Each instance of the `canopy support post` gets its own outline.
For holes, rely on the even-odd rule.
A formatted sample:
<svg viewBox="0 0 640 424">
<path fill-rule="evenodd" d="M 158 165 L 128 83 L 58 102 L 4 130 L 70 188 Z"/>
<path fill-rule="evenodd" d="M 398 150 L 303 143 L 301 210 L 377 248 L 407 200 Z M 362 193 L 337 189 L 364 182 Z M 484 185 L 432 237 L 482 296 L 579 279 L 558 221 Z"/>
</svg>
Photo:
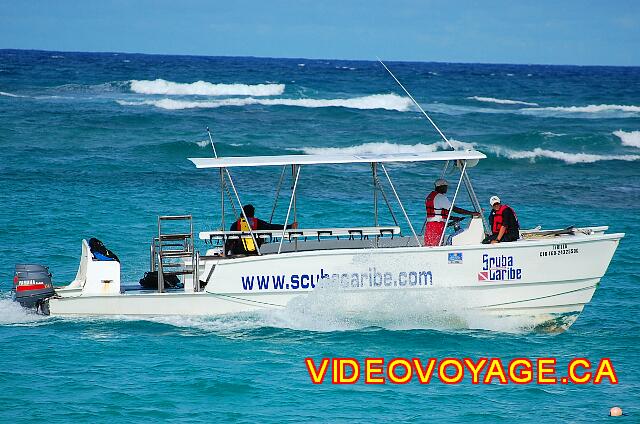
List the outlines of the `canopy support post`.
<svg viewBox="0 0 640 424">
<path fill-rule="evenodd" d="M 297 196 L 296 192 L 292 186 L 293 206 L 293 222 L 297 222 Z M 292 167 L 292 178 L 294 178 L 296 174 L 296 171 L 299 167 L 299 165 L 293 164 Z M 296 237 L 294 241 L 294 248 L 297 253 L 298 250 L 298 238 Z"/>
<path fill-rule="evenodd" d="M 378 188 L 377 169 L 377 165 L 376 161 L 371 163 L 374 189 L 373 194 L 373 199 L 374 221 L 374 226 L 378 227 Z"/>
<path fill-rule="evenodd" d="M 417 242 L 418 246 L 422 247 L 422 244 L 418 237 L 412 224 L 400 199 L 389 175 L 383 163 L 380 164 L 389 182 L 391 188 L 398 202 L 410 228 Z"/>
<path fill-rule="evenodd" d="M 376 173 L 376 177 L 377 185 L 384 201 L 394 222 L 397 227 L 398 225 L 398 221 L 393 210 L 384 190 L 384 189 Z"/>
<path fill-rule="evenodd" d="M 250 234 L 256 249 L 257 254 L 260 256 L 262 255 L 254 233 L 251 227 L 250 222 L 245 212 L 234 184 L 231 176 L 227 168 L 222 168 L 225 170 L 232 188 L 234 192 L 235 196 L 240 207 L 241 213 L 248 225 Z"/>
<path fill-rule="evenodd" d="M 220 185 L 221 203 L 221 228 L 224 232 L 225 228 L 225 196 L 224 187 L 225 183 L 224 178 L 224 172 L 222 168 L 220 168 L 220 181 L 221 187 Z"/>
<path fill-rule="evenodd" d="M 224 173 L 222 168 L 220 168 L 221 193 L 221 229 L 224 230 L 225 228 L 225 201 L 224 192 L 225 188 L 224 177 Z M 206 129 L 210 142 L 213 151 L 214 156 L 217 160 L 218 157 L 214 142 L 211 133 L 210 129 L 207 125 Z"/>
<path fill-rule="evenodd" d="M 282 170 L 276 190 L 276 192 L 274 202 L 269 221 L 269 223 L 272 223 L 276 208 L 279 197 L 280 190 L 282 185 L 286 169 L 286 165 L 284 165 Z"/>
<path fill-rule="evenodd" d="M 466 170 L 467 162 L 465 161 L 462 169 L 460 178 L 456 188 L 449 212 L 445 221 L 445 225 L 443 230 L 439 241 L 438 246 L 441 246 L 445 235 L 447 226 L 454 208 L 456 199 L 464 177 Z"/>
<path fill-rule="evenodd" d="M 293 221 L 296 222 L 297 216 L 297 198 L 295 188 L 295 182 L 293 187 L 292 185 L 292 187 L 293 217 Z M 299 169 L 299 165 L 292 164 L 292 178 L 295 178 L 297 181 L 297 170 Z"/>
<path fill-rule="evenodd" d="M 278 254 L 280 254 L 287 228 L 289 216 L 293 205 L 299 177 L 301 166 L 297 166 L 294 182 L 292 189 L 292 193 L 285 221 L 283 230 L 282 231 L 280 243 L 278 249 Z"/>
<path fill-rule="evenodd" d="M 464 178 L 463 180 L 471 201 L 476 211 L 480 213 L 486 235 L 491 233 L 488 220 L 487 220 L 486 216 L 482 213 L 482 209 L 476 194 L 471 183 L 468 173 L 464 173 Z"/>
</svg>

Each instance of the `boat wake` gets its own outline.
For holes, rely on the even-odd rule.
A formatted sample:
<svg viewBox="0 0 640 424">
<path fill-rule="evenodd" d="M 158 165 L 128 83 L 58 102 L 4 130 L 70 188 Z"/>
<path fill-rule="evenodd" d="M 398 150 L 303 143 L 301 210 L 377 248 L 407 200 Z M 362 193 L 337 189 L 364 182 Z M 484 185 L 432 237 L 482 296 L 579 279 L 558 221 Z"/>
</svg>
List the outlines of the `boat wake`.
<svg viewBox="0 0 640 424">
<path fill-rule="evenodd" d="M 454 331 L 482 330 L 506 333 L 555 332 L 564 331 L 574 321 L 576 317 L 550 317 L 548 322 L 534 324 L 528 317 L 506 316 L 494 316 L 466 307 L 470 302 L 462 293 L 454 289 L 430 293 L 394 291 L 384 291 L 366 294 L 350 291 L 332 289 L 328 290 L 319 287 L 306 296 L 295 298 L 284 309 L 273 309 L 243 313 L 209 316 L 179 316 L 175 315 L 141 316 L 115 315 L 111 316 L 60 317 L 53 319 L 23 308 L 6 295 L 0 296 L 0 325 L 17 327 L 50 324 L 81 323 L 91 326 L 99 322 L 144 322 L 171 326 L 182 330 L 211 333 L 231 338 L 242 338 L 249 332 L 270 328 L 300 331 L 329 332 L 368 330 L 372 328 L 391 330 L 421 330 Z"/>
<path fill-rule="evenodd" d="M 434 297 L 401 295 L 394 293 L 382 293 L 378 296 L 360 296 L 342 293 L 318 293 L 314 291 L 309 296 L 298 298 L 283 309 L 211 316 L 156 316 L 142 317 L 126 316 L 67 318 L 63 320 L 102 321 L 129 321 L 146 322 L 171 326 L 182 330 L 211 333 L 231 338 L 241 338 L 252 332 L 267 329 L 322 332 L 334 332 L 367 330 L 378 328 L 395 331 L 418 330 L 453 331 L 483 330 L 506 333 L 528 333 L 534 331 L 549 331 L 535 326 L 527 319 L 519 317 L 494 317 L 471 310 L 465 310 L 462 306 L 449 304 L 446 309 Z"/>
<path fill-rule="evenodd" d="M 307 296 L 294 298 L 285 309 L 269 312 L 270 317 L 276 325 L 297 330 L 330 331 L 358 330 L 372 327 L 376 327 L 392 330 L 411 330 L 422 329 L 447 331 L 454 330 L 486 330 L 517 333 L 530 331 L 533 327 L 528 319 L 519 317 L 494 317 L 468 307 L 471 302 L 461 291 L 453 289 L 434 292 L 404 291 L 381 291 L 377 293 L 363 293 L 318 287 Z"/>
<path fill-rule="evenodd" d="M 49 318 L 47 317 L 36 313 L 32 310 L 25 309 L 11 298 L 8 293 L 2 293 L 0 296 L 0 326 L 4 325 L 25 326 L 36 325 L 45 321 Z"/>
</svg>

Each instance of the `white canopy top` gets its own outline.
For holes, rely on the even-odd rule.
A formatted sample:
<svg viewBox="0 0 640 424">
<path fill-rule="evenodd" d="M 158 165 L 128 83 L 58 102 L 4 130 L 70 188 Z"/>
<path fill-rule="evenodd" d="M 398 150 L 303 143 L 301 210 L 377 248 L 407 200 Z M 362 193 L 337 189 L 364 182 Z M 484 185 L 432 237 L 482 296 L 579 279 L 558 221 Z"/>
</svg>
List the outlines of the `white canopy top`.
<svg viewBox="0 0 640 424">
<path fill-rule="evenodd" d="M 487 158 L 483 153 L 473 150 L 458 150 L 454 151 L 444 151 L 412 153 L 378 154 L 327 154 L 270 156 L 203 158 L 189 158 L 199 169 L 208 168 L 251 167 L 264 166 L 289 165 L 330 164 L 363 163 L 411 162 L 432 161 L 463 160 L 474 160 Z"/>
</svg>

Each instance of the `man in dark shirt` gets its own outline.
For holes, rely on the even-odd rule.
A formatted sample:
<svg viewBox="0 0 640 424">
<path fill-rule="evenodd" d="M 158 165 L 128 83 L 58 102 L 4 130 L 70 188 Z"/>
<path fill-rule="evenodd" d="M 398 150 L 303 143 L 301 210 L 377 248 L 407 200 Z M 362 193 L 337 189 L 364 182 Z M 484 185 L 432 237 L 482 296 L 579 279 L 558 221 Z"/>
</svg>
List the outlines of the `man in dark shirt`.
<svg viewBox="0 0 640 424">
<path fill-rule="evenodd" d="M 519 239 L 519 231 L 520 227 L 514 210 L 509 206 L 505 204 L 502 204 L 498 196 L 492 196 L 490 202 L 492 209 L 489 218 L 490 225 L 493 233 L 485 239 L 484 243 L 489 243 L 512 242 Z"/>
<path fill-rule="evenodd" d="M 248 232 L 250 224 L 252 230 L 283 230 L 285 225 L 279 224 L 272 224 L 263 220 L 255 218 L 255 209 L 253 205 L 248 204 L 243 206 L 243 210 L 250 223 L 248 225 L 245 220 L 243 216 L 242 216 L 230 226 L 230 231 L 243 231 Z M 226 245 L 225 252 L 231 251 L 231 254 L 252 254 L 257 252 L 250 237 L 244 237 L 239 240 L 229 240 Z M 292 224 L 287 225 L 287 229 L 295 229 L 299 226 L 297 222 L 293 222 Z M 255 237 L 259 247 L 264 242 L 263 238 Z"/>
</svg>

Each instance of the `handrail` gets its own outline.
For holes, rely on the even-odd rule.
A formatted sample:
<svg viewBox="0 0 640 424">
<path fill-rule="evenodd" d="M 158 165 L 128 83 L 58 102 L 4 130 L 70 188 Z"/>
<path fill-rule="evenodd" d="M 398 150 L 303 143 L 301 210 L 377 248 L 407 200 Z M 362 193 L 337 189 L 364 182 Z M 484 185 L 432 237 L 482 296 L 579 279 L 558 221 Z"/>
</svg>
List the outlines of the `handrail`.
<svg viewBox="0 0 640 424">
<path fill-rule="evenodd" d="M 192 216 L 190 215 L 168 215 L 166 216 L 158 216 L 159 220 L 188 220 L 192 219 Z"/>
<path fill-rule="evenodd" d="M 285 238 L 289 239 L 307 237 L 322 237 L 353 236 L 355 232 L 359 236 L 382 236 L 387 235 L 391 236 L 400 234 L 400 227 L 396 226 L 386 226 L 372 227 L 367 227 L 322 228 L 296 229 L 288 229 L 284 231 Z M 218 240 L 226 238 L 235 238 L 249 235 L 249 231 L 206 231 L 198 233 L 201 240 Z M 274 237 L 280 237 L 282 234 L 282 230 L 253 230 L 253 233 L 256 237 L 264 239 Z"/>
</svg>

